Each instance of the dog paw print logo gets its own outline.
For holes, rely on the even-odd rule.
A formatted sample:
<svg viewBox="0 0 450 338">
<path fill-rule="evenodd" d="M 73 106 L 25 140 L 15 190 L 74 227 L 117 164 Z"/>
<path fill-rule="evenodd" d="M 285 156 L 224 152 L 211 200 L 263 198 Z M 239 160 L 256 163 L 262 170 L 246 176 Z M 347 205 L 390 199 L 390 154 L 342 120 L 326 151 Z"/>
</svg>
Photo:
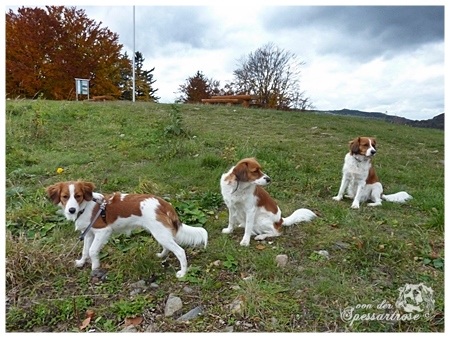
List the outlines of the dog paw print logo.
<svg viewBox="0 0 450 338">
<path fill-rule="evenodd" d="M 421 313 L 425 318 L 429 318 L 433 315 L 434 309 L 435 301 L 433 296 L 434 292 L 431 288 L 426 286 L 422 283 L 418 284 L 407 284 L 399 288 L 399 296 L 395 304 L 397 309 L 406 313 L 415 314 Z"/>
</svg>

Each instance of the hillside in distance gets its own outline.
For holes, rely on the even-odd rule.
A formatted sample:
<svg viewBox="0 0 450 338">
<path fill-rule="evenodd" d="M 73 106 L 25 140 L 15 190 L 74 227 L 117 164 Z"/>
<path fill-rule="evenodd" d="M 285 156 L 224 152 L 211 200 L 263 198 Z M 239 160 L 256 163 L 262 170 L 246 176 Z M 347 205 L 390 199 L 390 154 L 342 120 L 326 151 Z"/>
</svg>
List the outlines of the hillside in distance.
<svg viewBox="0 0 450 338">
<path fill-rule="evenodd" d="M 330 114 L 335 115 L 340 115 L 361 117 L 381 120 L 392 123 L 397 124 L 409 125 L 414 127 L 427 128 L 431 128 L 444 130 L 444 124 L 445 120 L 444 113 L 440 114 L 436 116 L 431 119 L 425 120 L 412 120 L 402 117 L 395 116 L 382 113 L 378 112 L 365 112 L 357 110 L 342 109 L 339 110 L 315 111 L 318 113 Z"/>
</svg>

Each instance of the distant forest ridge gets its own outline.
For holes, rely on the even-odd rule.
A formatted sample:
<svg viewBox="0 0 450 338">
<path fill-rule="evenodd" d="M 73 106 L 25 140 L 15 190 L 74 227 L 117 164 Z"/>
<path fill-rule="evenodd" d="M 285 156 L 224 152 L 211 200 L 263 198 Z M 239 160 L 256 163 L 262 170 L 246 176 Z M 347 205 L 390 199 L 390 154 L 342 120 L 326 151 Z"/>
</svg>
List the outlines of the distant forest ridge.
<svg viewBox="0 0 450 338">
<path fill-rule="evenodd" d="M 381 120 L 392 123 L 398 124 L 409 125 L 414 127 L 427 128 L 439 129 L 444 130 L 444 113 L 440 114 L 436 116 L 431 119 L 425 120 L 412 120 L 402 117 L 395 116 L 382 113 L 378 112 L 366 112 L 355 110 L 345 109 L 340 110 L 314 111 L 318 113 L 338 115 L 352 116 L 368 118 Z"/>
</svg>

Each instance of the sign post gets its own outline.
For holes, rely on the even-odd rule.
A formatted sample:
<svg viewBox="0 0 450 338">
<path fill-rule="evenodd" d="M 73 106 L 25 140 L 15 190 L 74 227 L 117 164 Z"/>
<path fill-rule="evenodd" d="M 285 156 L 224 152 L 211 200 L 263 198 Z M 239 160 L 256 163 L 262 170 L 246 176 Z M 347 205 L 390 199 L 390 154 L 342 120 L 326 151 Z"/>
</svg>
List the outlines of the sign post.
<svg viewBox="0 0 450 338">
<path fill-rule="evenodd" d="M 85 79 L 75 78 L 76 96 L 76 101 L 78 101 L 78 96 L 79 94 L 83 95 L 87 95 L 88 100 L 89 98 L 89 79 Z"/>
</svg>

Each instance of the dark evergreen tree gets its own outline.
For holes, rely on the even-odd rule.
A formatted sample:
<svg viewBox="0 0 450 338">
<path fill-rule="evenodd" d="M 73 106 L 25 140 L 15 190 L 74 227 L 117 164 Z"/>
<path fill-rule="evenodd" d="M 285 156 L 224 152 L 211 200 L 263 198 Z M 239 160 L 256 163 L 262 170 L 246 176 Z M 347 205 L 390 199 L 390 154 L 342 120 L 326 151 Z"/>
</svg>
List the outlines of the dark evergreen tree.
<svg viewBox="0 0 450 338">
<path fill-rule="evenodd" d="M 135 99 L 139 101 L 150 101 L 157 102 L 160 98 L 155 95 L 158 89 L 154 88 L 153 84 L 157 81 L 154 78 L 152 72 L 154 71 L 155 67 L 149 70 L 144 70 L 144 64 L 145 59 L 140 51 L 135 52 Z M 121 98 L 125 100 L 132 100 L 133 86 L 132 61 L 129 61 L 130 65 L 129 69 L 121 69 L 121 76 L 122 78 L 120 86 L 122 93 Z M 127 52 L 122 57 L 128 59 Z"/>
</svg>

